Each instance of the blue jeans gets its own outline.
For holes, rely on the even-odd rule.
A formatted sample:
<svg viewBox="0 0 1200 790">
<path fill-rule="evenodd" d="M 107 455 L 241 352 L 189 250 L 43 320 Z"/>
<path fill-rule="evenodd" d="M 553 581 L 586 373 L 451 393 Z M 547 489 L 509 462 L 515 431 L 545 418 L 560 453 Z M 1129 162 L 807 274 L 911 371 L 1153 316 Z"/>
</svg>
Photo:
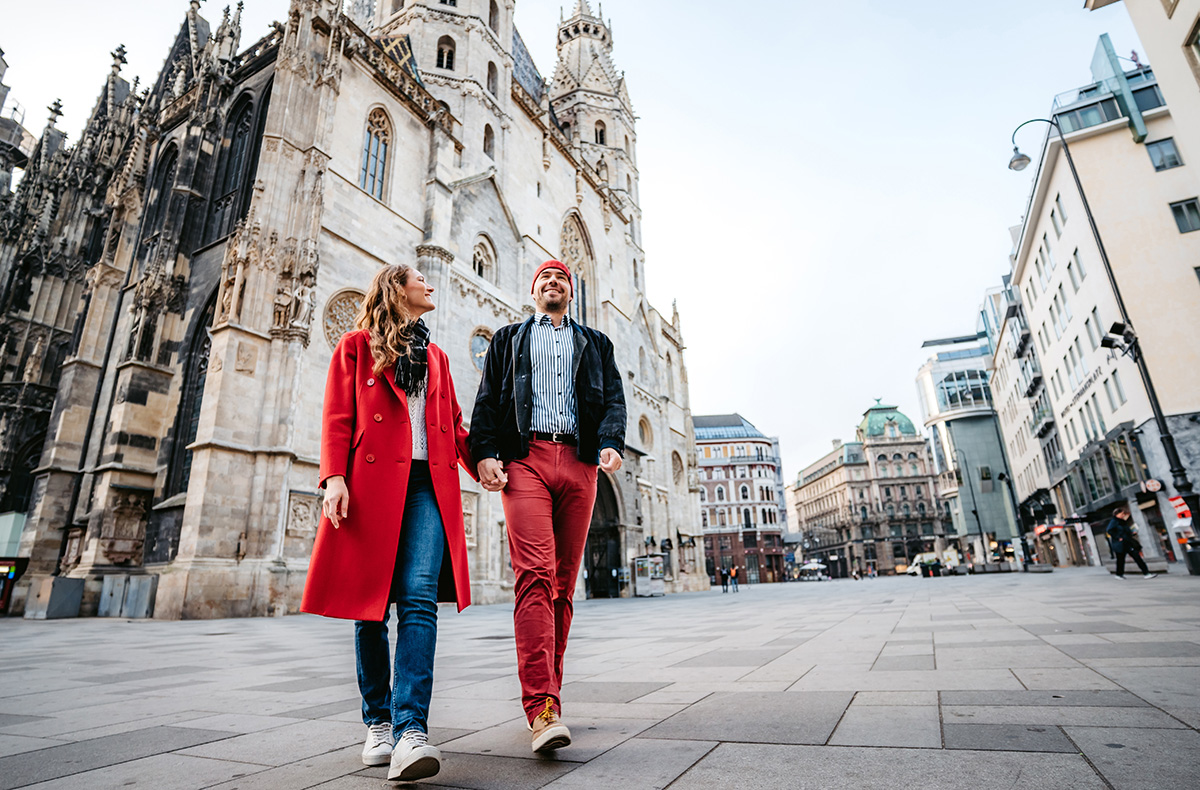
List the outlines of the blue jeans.
<svg viewBox="0 0 1200 790">
<path fill-rule="evenodd" d="M 438 580 L 445 550 L 445 532 L 435 498 L 427 463 L 414 460 L 410 474 L 390 598 L 397 606 L 397 648 L 394 652 L 394 661 L 389 662 L 388 609 L 381 622 L 355 621 L 355 640 L 358 682 L 363 701 L 363 719 L 366 725 L 391 722 L 397 737 L 409 728 L 427 732 L 427 719 L 432 690 L 437 621 L 437 596 Z"/>
</svg>

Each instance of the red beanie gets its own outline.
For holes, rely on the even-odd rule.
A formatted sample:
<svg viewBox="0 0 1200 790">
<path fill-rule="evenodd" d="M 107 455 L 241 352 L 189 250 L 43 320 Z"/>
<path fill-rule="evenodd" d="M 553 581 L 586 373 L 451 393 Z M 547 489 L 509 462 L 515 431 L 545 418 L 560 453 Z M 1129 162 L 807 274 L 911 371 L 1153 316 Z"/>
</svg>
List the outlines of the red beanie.
<svg viewBox="0 0 1200 790">
<path fill-rule="evenodd" d="M 539 266 L 535 273 L 531 287 L 531 294 L 533 294 L 536 282 L 541 273 L 546 270 L 552 268 L 558 269 L 564 273 L 568 280 L 570 290 L 570 294 L 573 298 L 574 281 L 571 272 L 565 264 L 556 260 L 548 260 Z"/>
</svg>

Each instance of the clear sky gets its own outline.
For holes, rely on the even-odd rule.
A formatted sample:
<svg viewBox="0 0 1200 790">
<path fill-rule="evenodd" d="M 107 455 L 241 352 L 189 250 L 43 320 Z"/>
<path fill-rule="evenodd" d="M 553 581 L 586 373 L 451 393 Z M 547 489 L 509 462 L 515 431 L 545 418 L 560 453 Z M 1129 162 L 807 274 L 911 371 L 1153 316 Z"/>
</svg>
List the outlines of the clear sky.
<svg viewBox="0 0 1200 790">
<path fill-rule="evenodd" d="M 1119 55 L 1142 51 L 1122 3 L 1089 13 L 1081 0 L 1009 0 L 1003 3 L 954 0 L 880 0 L 732 3 L 709 0 L 607 0 L 602 13 L 612 24 L 615 64 L 626 73 L 636 113 L 649 298 L 666 316 L 677 299 L 685 335 L 693 413 L 740 412 L 767 434 L 780 436 L 786 479 L 827 451 L 833 438 L 850 440 L 863 411 L 879 396 L 921 422 L 915 384 L 924 339 L 972 333 L 983 292 L 1007 272 L 1008 230 L 1020 221 L 1033 172 L 1008 172 L 1011 132 L 1019 122 L 1048 113 L 1054 95 L 1091 82 L 1089 66 L 1098 36 L 1108 31 Z M 26 126 L 39 133 L 54 98 L 65 103 L 60 126 L 75 140 L 112 64 L 109 52 L 122 42 L 129 50 L 125 75 L 153 81 L 189 6 L 185 0 L 56 0 L 51 3 L 8 3 L 0 33 L 13 98 L 27 107 Z M 561 6 L 568 14 L 575 0 L 517 0 L 516 24 L 545 78 L 553 74 L 555 30 Z M 268 21 L 285 19 L 288 0 L 247 0 L 243 18 L 243 46 L 266 34 Z M 1031 125 L 1018 140 L 1034 157 L 1044 131 Z M 224 5 L 207 2 L 201 12 L 216 28 Z"/>
</svg>

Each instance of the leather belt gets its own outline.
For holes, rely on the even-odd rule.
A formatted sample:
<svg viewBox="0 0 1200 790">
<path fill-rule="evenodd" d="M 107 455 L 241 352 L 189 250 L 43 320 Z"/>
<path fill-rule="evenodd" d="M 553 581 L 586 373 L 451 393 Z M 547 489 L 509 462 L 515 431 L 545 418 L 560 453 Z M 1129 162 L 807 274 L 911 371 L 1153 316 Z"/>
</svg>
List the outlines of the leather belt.
<svg viewBox="0 0 1200 790">
<path fill-rule="evenodd" d="M 565 433 L 552 433 L 532 432 L 531 437 L 533 440 L 546 441 L 558 444 L 571 445 L 578 445 L 577 439 L 573 434 Z"/>
</svg>

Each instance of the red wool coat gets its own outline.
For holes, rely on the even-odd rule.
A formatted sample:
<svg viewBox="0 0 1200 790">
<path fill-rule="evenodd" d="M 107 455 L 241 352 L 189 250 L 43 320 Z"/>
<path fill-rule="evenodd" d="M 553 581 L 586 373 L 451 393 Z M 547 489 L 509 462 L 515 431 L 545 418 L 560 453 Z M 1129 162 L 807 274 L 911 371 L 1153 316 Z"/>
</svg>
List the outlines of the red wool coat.
<svg viewBox="0 0 1200 790">
<path fill-rule="evenodd" d="M 349 492 L 348 514 L 338 529 L 323 515 L 316 536 L 300 611 L 332 617 L 372 621 L 382 620 L 387 607 L 402 522 L 412 451 L 412 435 L 406 395 L 396 384 L 391 370 L 375 376 L 367 330 L 348 332 L 339 343 L 331 361 L 324 398 L 320 470 L 321 488 L 331 476 L 344 475 Z M 458 463 L 474 476 L 460 410 L 444 351 L 431 343 L 428 348 L 428 384 L 425 415 L 429 465 L 435 496 L 444 525 L 448 551 L 439 582 L 438 601 L 457 601 L 459 612 L 471 603 Z"/>
</svg>

